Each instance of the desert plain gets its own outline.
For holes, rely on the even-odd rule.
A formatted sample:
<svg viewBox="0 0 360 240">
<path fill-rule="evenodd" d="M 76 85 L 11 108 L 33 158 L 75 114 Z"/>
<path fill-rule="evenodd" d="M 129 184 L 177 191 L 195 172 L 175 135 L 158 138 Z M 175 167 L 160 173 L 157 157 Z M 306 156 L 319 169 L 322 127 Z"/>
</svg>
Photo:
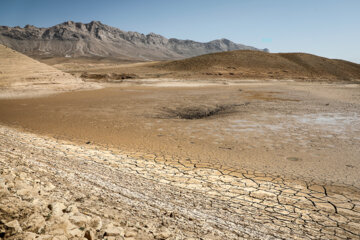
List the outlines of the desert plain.
<svg viewBox="0 0 360 240">
<path fill-rule="evenodd" d="M 338 71 L 327 76 L 320 71 L 315 74 L 312 70 L 300 77 L 301 67 L 283 71 L 255 71 L 230 65 L 194 70 L 191 66 L 208 61 L 195 58 L 188 62 L 121 62 L 103 59 L 40 58 L 38 62 L 7 48 L 1 47 L 1 54 L 7 56 L 0 70 L 3 79 L 17 79 L 15 86 L 3 80 L 0 108 L 1 221 L 0 226 L 1 238 L 11 239 L 360 239 L 360 85 L 354 80 L 338 80 Z M 355 69 L 360 67 L 336 62 L 341 72 L 344 68 Z M 297 62 L 312 56 L 294 56 Z M 350 77 L 359 72 L 347 70 Z M 21 71 L 14 64 L 24 66 Z M 278 55 L 265 55 L 279 59 Z M 242 54 L 252 54 L 249 50 Z M 66 80 L 57 81 L 61 77 Z"/>
</svg>

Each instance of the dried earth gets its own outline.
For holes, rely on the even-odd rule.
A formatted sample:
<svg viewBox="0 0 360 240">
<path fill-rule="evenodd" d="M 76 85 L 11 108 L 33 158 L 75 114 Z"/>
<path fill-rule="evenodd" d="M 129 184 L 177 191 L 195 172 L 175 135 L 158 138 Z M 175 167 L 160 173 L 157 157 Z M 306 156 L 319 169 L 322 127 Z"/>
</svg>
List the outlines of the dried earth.
<svg viewBox="0 0 360 240">
<path fill-rule="evenodd" d="M 11 239 L 187 239 L 201 238 L 210 239 L 355 239 L 360 237 L 360 190 L 353 187 L 340 187 L 321 185 L 296 179 L 289 179 L 259 172 L 229 169 L 215 169 L 205 165 L 194 165 L 191 161 L 179 162 L 173 159 L 157 160 L 156 156 L 122 152 L 115 149 L 106 150 L 87 145 L 80 146 L 67 142 L 22 132 L 2 126 L 0 130 L 1 153 L 0 157 L 1 177 L 0 233 L 2 238 Z"/>
</svg>

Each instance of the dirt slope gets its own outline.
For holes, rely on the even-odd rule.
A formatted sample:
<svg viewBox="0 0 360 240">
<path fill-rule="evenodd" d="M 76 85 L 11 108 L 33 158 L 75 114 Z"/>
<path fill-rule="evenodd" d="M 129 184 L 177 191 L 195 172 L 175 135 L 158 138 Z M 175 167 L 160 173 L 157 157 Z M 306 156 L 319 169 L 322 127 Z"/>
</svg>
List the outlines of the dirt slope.
<svg viewBox="0 0 360 240">
<path fill-rule="evenodd" d="M 257 51 L 242 51 L 234 51 L 210 54 L 200 56 L 187 59 L 167 62 L 154 65 L 155 68 L 163 70 L 183 72 L 192 72 L 196 75 L 202 75 L 228 77 L 234 78 L 287 79 L 324 80 L 360 80 L 360 65 L 342 60 L 330 59 L 309 54 L 301 53 L 269 53 Z"/>
<path fill-rule="evenodd" d="M 2 45 L 0 45 L 0 97 L 26 96 L 28 95 L 49 93 L 57 91 L 67 91 L 86 87 L 90 87 L 90 85 L 85 83 L 81 80 L 72 76 L 71 74 L 65 73 L 55 68 L 39 62 L 13 50 Z"/>
</svg>

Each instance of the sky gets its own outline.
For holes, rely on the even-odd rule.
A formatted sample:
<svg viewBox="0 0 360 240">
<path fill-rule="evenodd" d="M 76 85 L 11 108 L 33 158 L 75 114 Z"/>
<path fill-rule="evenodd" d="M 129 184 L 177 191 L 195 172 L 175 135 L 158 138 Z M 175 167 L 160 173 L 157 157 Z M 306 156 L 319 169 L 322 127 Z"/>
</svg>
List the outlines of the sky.
<svg viewBox="0 0 360 240">
<path fill-rule="evenodd" d="M 100 21 L 105 24 L 119 28 L 126 31 L 137 31 L 145 34 L 153 32 L 169 38 L 189 39 L 204 42 L 222 38 L 226 38 L 232 41 L 260 48 L 269 48 L 271 52 L 305 52 L 331 58 L 343 59 L 360 63 L 360 0 L 70 0 L 0 0 L 0 25 L 13 26 L 23 26 L 29 24 L 41 27 L 49 27 L 69 20 L 86 23 L 95 20 Z"/>
</svg>

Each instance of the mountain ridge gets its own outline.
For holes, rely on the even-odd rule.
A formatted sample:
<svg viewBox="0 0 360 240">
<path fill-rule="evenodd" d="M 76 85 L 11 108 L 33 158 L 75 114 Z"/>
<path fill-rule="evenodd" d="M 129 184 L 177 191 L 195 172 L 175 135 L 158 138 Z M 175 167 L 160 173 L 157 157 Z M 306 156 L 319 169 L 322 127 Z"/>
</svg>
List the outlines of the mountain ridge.
<svg viewBox="0 0 360 240">
<path fill-rule="evenodd" d="M 12 48 L 15 50 L 31 56 L 60 56 L 73 57 L 88 56 L 117 57 L 126 59 L 141 60 L 162 60 L 179 59 L 191 57 L 209 53 L 237 50 L 246 50 L 269 51 L 266 49 L 258 49 L 253 47 L 235 43 L 229 40 L 224 38 L 206 42 L 198 42 L 191 40 L 184 40 L 173 38 L 167 38 L 161 35 L 154 33 L 144 34 L 131 31 L 124 31 L 97 21 L 86 23 L 68 21 L 48 28 L 39 28 L 32 25 L 27 25 L 23 28 L 17 27 L 0 26 L 0 43 Z"/>
</svg>

